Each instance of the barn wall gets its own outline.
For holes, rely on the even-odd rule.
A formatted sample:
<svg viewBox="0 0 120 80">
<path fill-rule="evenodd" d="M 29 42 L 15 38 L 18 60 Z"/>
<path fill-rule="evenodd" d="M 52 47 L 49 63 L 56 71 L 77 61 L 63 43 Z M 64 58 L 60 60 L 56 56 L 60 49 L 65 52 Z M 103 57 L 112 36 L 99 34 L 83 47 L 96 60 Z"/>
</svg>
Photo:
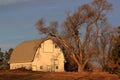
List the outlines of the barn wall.
<svg viewBox="0 0 120 80">
<path fill-rule="evenodd" d="M 64 57 L 62 52 L 60 48 L 55 44 L 54 44 L 52 40 L 48 40 L 44 42 L 43 42 L 40 47 L 39 47 L 37 51 L 33 62 L 32 63 L 32 68 L 33 66 L 32 70 L 35 71 L 48 71 L 63 72 L 64 70 Z"/>
<path fill-rule="evenodd" d="M 24 63 L 11 63 L 10 65 L 10 69 L 15 69 L 22 68 L 31 69 L 32 67 L 32 66 L 31 62 L 28 62 Z"/>
</svg>

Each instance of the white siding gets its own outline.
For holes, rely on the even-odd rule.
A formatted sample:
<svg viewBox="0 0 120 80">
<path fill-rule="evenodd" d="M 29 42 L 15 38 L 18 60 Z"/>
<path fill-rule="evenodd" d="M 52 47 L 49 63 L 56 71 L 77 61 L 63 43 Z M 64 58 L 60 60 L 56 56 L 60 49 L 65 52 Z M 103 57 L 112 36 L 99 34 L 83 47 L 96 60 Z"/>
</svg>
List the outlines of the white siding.
<svg viewBox="0 0 120 80">
<path fill-rule="evenodd" d="M 40 48 L 38 48 L 38 49 L 35 56 L 34 60 L 32 64 L 33 68 L 33 70 L 38 71 L 50 71 L 63 72 L 64 70 L 64 57 L 62 52 L 60 48 L 56 47 L 58 48 L 55 48 L 55 43 L 54 45 L 52 40 L 46 40 L 46 41 L 42 43 Z"/>
<path fill-rule="evenodd" d="M 53 42 L 50 40 L 48 40 L 44 42 L 43 45 L 43 49 L 44 53 L 53 53 L 54 47 Z"/>
<path fill-rule="evenodd" d="M 32 67 L 31 62 L 27 62 L 25 63 L 11 63 L 10 65 L 10 69 L 15 69 L 22 68 L 31 69 Z"/>
</svg>

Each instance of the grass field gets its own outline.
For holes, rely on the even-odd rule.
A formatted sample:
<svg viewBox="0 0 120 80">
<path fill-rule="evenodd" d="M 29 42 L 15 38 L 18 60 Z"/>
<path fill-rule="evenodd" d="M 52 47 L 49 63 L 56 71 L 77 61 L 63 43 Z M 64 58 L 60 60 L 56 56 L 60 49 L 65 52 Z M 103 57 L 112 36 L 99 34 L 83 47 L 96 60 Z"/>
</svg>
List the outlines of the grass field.
<svg viewBox="0 0 120 80">
<path fill-rule="evenodd" d="M 40 72 L 26 71 L 22 71 L 16 70 L 12 71 L 6 70 L 1 70 L 0 73 L 0 80 L 119 80 L 117 75 L 113 74 L 110 74 L 106 72 L 84 72 L 80 73 L 74 72 Z"/>
</svg>

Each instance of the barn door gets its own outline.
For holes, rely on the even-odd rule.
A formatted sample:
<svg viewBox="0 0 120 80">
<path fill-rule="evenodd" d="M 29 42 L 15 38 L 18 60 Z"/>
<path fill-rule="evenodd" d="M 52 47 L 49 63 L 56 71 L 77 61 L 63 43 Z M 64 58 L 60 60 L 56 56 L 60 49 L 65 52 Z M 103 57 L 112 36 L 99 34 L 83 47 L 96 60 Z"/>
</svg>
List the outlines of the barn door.
<svg viewBox="0 0 120 80">
<path fill-rule="evenodd" d="M 59 65 L 58 59 L 54 59 L 53 69 L 54 68 L 53 70 L 56 71 L 58 70 L 58 63 Z"/>
<path fill-rule="evenodd" d="M 49 65 L 47 65 L 47 71 L 51 72 L 52 70 L 51 66 Z"/>
</svg>

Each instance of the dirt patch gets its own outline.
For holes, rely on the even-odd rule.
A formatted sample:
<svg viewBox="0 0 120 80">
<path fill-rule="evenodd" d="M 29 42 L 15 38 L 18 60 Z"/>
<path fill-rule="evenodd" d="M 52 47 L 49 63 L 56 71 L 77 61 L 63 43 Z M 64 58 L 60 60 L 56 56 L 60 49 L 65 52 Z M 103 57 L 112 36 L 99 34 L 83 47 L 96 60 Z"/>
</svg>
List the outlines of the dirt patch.
<svg viewBox="0 0 120 80">
<path fill-rule="evenodd" d="M 119 80 L 117 75 L 113 74 L 111 74 L 104 72 L 96 72 L 98 73 L 92 72 L 84 72 L 80 73 L 74 72 L 40 72 L 26 71 L 20 71 L 16 70 L 18 71 L 12 71 L 7 70 L 3 71 L 0 71 L 0 80 Z"/>
</svg>

